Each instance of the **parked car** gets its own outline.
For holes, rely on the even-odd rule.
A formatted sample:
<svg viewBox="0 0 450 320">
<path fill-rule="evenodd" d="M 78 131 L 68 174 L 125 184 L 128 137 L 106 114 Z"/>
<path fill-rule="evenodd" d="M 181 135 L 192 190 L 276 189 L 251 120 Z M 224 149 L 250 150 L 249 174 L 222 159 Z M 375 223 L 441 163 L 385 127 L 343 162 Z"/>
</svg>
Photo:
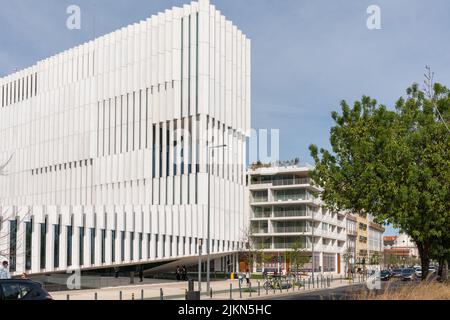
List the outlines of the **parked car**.
<svg viewBox="0 0 450 320">
<path fill-rule="evenodd" d="M 403 269 L 393 269 L 392 272 L 392 277 L 397 278 L 403 277 L 402 276 Z"/>
<path fill-rule="evenodd" d="M 380 273 L 380 279 L 383 281 L 387 281 L 391 279 L 392 275 L 390 271 L 388 270 L 382 270 Z"/>
<path fill-rule="evenodd" d="M 3 300 L 52 300 L 51 295 L 44 289 L 40 283 L 31 280 L 25 279 L 2 279 L 0 282 L 0 301 Z"/>
<path fill-rule="evenodd" d="M 415 268 L 415 272 L 417 276 L 417 277 L 421 277 L 422 275 L 422 270 L 419 266 L 419 268 Z"/>
<path fill-rule="evenodd" d="M 401 276 L 402 280 L 406 281 L 410 281 L 418 279 L 416 274 L 415 269 L 411 268 L 405 268 L 407 269 L 403 269 Z"/>
</svg>

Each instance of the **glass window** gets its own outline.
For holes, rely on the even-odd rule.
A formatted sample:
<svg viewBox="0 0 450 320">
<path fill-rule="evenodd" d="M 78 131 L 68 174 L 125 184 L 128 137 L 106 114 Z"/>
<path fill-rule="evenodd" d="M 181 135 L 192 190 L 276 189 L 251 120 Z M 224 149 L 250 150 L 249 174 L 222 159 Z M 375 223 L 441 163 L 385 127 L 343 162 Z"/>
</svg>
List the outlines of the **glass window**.
<svg viewBox="0 0 450 320">
<path fill-rule="evenodd" d="M 91 264 L 94 264 L 95 262 L 95 241 L 96 233 L 95 228 L 91 228 L 90 237 L 90 246 L 91 252 L 90 250 L 91 255 L 90 256 Z"/>
<path fill-rule="evenodd" d="M 102 229 L 101 232 L 101 262 L 104 263 L 105 263 L 105 259 L 106 241 L 106 230 Z"/>
<path fill-rule="evenodd" d="M 84 265 L 84 235 L 85 231 L 84 227 L 80 227 L 79 230 L 79 262 L 80 266 Z"/>
<path fill-rule="evenodd" d="M 59 266 L 59 255 L 60 237 L 60 224 L 57 224 L 53 226 L 54 230 L 54 268 L 58 268 Z"/>
<path fill-rule="evenodd" d="M 17 220 L 11 220 L 10 223 L 10 233 L 9 238 L 10 236 L 9 249 L 9 259 L 10 271 L 12 272 L 16 271 L 16 260 L 17 240 Z"/>
<path fill-rule="evenodd" d="M 67 226 L 67 266 L 71 266 L 72 264 L 72 247 L 73 227 L 71 226 Z"/>
<path fill-rule="evenodd" d="M 45 269 L 46 265 L 46 241 L 47 223 L 47 219 L 45 219 L 45 222 L 40 224 L 40 267 L 41 269 Z"/>
<path fill-rule="evenodd" d="M 125 231 L 121 231 L 121 261 L 124 261 L 125 259 L 125 238 L 126 236 Z"/>
<path fill-rule="evenodd" d="M 130 260 L 133 260 L 134 258 L 134 232 L 131 232 L 130 235 Z"/>
<path fill-rule="evenodd" d="M 115 248 L 116 236 L 116 232 L 117 231 L 113 230 L 111 232 L 111 256 L 112 262 L 115 262 L 115 250 L 116 246 Z"/>
<path fill-rule="evenodd" d="M 30 221 L 25 223 L 26 234 L 25 247 L 25 264 L 26 270 L 30 270 L 31 269 L 32 255 L 32 220 Z"/>
</svg>

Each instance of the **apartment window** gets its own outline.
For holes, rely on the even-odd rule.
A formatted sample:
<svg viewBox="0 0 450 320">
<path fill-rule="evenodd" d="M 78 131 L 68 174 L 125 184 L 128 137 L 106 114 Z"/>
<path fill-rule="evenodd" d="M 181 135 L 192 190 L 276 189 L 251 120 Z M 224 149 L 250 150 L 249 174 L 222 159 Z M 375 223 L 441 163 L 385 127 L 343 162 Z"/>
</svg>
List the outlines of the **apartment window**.
<svg viewBox="0 0 450 320">
<path fill-rule="evenodd" d="M 162 238 L 162 257 L 165 257 L 166 256 L 165 247 L 166 239 L 166 235 L 163 235 Z"/>
<path fill-rule="evenodd" d="M 173 237 L 171 236 L 169 237 L 170 241 L 170 249 L 169 247 L 170 256 L 173 256 Z"/>
</svg>

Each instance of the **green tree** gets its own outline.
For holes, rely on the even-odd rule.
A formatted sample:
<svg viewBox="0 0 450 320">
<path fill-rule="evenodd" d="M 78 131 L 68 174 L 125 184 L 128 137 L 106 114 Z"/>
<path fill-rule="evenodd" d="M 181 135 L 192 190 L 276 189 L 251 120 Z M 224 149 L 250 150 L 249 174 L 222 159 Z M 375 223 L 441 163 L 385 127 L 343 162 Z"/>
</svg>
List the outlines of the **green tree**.
<svg viewBox="0 0 450 320">
<path fill-rule="evenodd" d="M 447 124 L 444 119 L 450 119 L 450 90 L 439 84 L 432 84 L 432 79 L 427 79 L 427 88 L 424 93 L 416 83 L 407 89 L 407 97 L 398 99 L 395 110 L 389 110 L 375 100 L 365 96 L 351 107 L 345 101 L 341 102 L 342 115 L 334 111 L 332 117 L 335 122 L 330 138 L 332 152 L 311 145 L 310 150 L 316 165 L 311 175 L 316 183 L 323 188 L 322 198 L 329 207 L 335 210 L 348 210 L 355 212 L 373 214 L 378 222 L 390 223 L 406 232 L 417 245 L 421 259 L 423 280 L 427 276 L 432 247 L 435 242 L 449 233 L 450 205 L 450 135 Z"/>
<path fill-rule="evenodd" d="M 298 277 L 298 271 L 307 263 L 311 260 L 311 258 L 304 249 L 304 246 L 298 241 L 296 241 L 292 246 L 290 250 L 287 253 L 288 256 L 290 261 L 291 267 L 295 267 L 295 272 L 297 279 Z"/>
</svg>

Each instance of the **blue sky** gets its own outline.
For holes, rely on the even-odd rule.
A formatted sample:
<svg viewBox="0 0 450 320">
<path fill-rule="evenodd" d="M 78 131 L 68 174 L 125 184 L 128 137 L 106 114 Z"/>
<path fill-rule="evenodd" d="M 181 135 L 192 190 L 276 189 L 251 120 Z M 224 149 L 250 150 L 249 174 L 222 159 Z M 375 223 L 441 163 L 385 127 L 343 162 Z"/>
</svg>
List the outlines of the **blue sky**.
<svg viewBox="0 0 450 320">
<path fill-rule="evenodd" d="M 332 125 L 330 114 L 333 110 L 338 110 L 340 100 L 345 99 L 351 102 L 363 95 L 369 95 L 390 107 L 412 82 L 423 82 L 424 65 L 431 65 L 436 74 L 437 81 L 450 85 L 450 2 L 446 0 L 351 0 L 317 1 L 294 0 L 216 0 L 212 2 L 252 40 L 252 124 L 253 128 L 280 129 L 280 154 L 282 159 L 300 158 L 302 162 L 311 162 L 308 146 L 312 143 L 329 148 L 329 130 Z M 152 14 L 173 6 L 179 6 L 187 2 L 180 0 L 39 0 L 20 0 L 12 1 L 0 0 L 0 76 L 11 73 L 15 68 L 22 69 L 46 57 L 92 39 L 94 33 L 93 22 L 95 15 L 95 35 L 101 35 L 146 18 Z M 71 3 L 81 6 L 82 30 L 68 30 L 65 23 L 67 18 L 66 9 Z M 381 9 L 381 30 L 367 30 L 367 6 L 377 4 Z"/>
</svg>

